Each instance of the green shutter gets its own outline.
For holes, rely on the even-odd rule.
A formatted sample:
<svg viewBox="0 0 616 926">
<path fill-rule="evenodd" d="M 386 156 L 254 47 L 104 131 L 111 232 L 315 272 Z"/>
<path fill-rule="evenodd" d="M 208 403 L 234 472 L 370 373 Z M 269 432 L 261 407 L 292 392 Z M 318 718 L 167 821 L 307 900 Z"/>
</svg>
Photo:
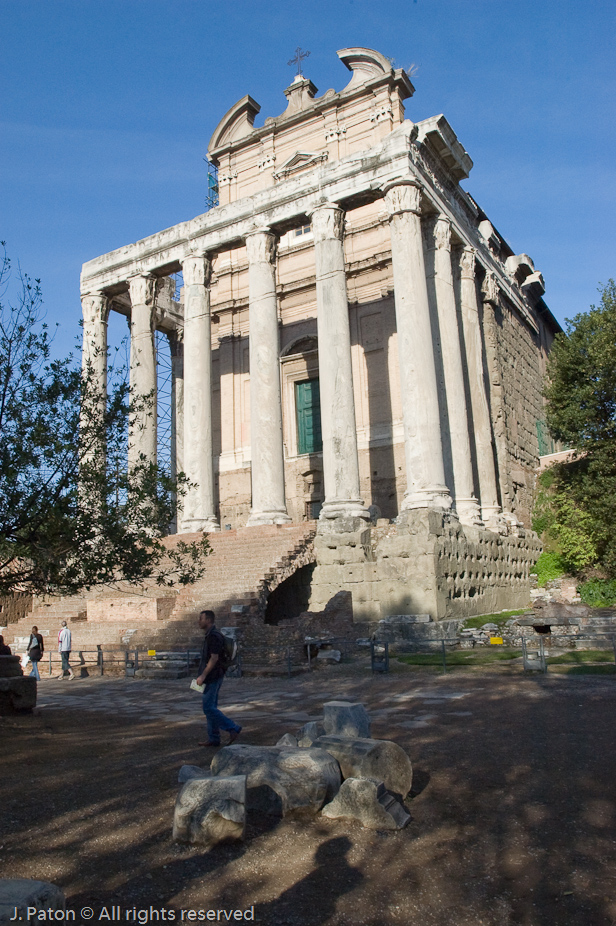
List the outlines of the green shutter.
<svg viewBox="0 0 616 926">
<path fill-rule="evenodd" d="M 322 450 L 321 421 L 319 394 L 319 379 L 313 379 L 307 381 L 295 383 L 295 391 L 298 441 L 298 454 L 319 452 Z"/>
</svg>

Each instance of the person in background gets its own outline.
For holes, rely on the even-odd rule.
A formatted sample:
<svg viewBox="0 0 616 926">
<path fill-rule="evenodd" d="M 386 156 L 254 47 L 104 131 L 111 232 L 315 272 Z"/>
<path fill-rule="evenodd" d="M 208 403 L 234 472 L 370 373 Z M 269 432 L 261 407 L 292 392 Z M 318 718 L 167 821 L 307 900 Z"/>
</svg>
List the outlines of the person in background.
<svg viewBox="0 0 616 926">
<path fill-rule="evenodd" d="M 40 676 L 38 668 L 38 663 L 41 659 L 44 651 L 43 637 L 38 631 L 38 627 L 33 625 L 27 648 L 27 652 L 32 664 L 32 671 L 29 675 L 40 681 Z"/>
<path fill-rule="evenodd" d="M 8 645 L 4 643 L 4 639 L 2 635 L 0 635 L 0 656 L 8 656 L 12 655 L 11 649 Z"/>
<path fill-rule="evenodd" d="M 62 621 L 61 628 L 58 637 L 58 647 L 62 661 L 62 670 L 58 678 L 63 680 L 65 671 L 69 672 L 68 678 L 72 680 L 75 676 L 70 666 L 69 659 L 72 645 L 71 632 L 67 625 L 67 621 Z"/>
<path fill-rule="evenodd" d="M 208 740 L 198 745 L 216 747 L 221 745 L 221 730 L 229 732 L 229 744 L 234 743 L 243 728 L 218 710 L 218 695 L 226 671 L 225 656 L 225 642 L 222 634 L 215 626 L 215 613 L 210 610 L 203 610 L 199 616 L 199 626 L 205 633 L 197 679 L 197 685 L 205 685 L 202 700 L 203 712 L 207 720 Z"/>
</svg>

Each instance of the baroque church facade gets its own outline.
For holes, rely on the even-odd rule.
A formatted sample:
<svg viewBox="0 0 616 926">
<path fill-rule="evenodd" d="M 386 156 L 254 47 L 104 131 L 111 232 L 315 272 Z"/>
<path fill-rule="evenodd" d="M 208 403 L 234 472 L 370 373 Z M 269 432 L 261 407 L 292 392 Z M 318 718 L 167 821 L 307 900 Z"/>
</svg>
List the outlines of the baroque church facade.
<svg viewBox="0 0 616 926">
<path fill-rule="evenodd" d="M 104 383 L 107 321 L 110 310 L 130 318 L 132 395 L 156 395 L 156 329 L 168 335 L 172 361 L 172 462 L 193 484 L 176 519 L 180 534 L 317 519 L 322 555 L 317 554 L 314 600 L 320 603 L 351 581 L 343 569 L 354 561 L 371 567 L 356 581 L 373 589 L 356 596 L 373 616 L 395 606 L 449 616 L 454 598 L 468 614 L 514 598 L 486 596 L 484 586 L 498 576 L 503 588 L 515 580 L 522 601 L 537 543 L 528 532 L 543 421 L 542 380 L 550 344 L 559 327 L 543 300 L 544 282 L 528 254 L 515 254 L 462 184 L 473 164 L 443 114 L 415 123 L 405 117 L 405 104 L 415 92 L 408 76 L 375 50 L 349 47 L 337 54 L 352 76 L 345 89 L 318 94 L 313 82 L 299 74 L 286 91 L 286 111 L 255 128 L 259 105 L 247 95 L 226 113 L 210 138 L 208 157 L 218 170 L 219 204 L 204 214 L 83 264 L 81 283 L 84 326 L 84 361 L 93 365 Z M 413 598 L 396 593 L 393 560 L 407 557 L 419 538 L 429 590 Z M 156 459 L 156 418 L 141 411 L 142 420 L 131 431 L 129 457 Z M 172 274 L 183 273 L 183 289 L 177 302 Z M 473 578 L 468 559 L 484 562 Z M 431 562 L 440 549 L 441 567 Z"/>
</svg>

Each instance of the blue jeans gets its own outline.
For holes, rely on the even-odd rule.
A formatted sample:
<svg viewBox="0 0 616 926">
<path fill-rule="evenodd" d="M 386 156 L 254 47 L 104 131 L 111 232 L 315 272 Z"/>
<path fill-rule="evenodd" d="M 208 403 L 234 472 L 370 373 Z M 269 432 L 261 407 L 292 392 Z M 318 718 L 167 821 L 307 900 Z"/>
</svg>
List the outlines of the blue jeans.
<svg viewBox="0 0 616 926">
<path fill-rule="evenodd" d="M 218 696 L 220 688 L 222 684 L 223 678 L 221 678 L 205 684 L 204 692 L 202 697 L 203 711 L 207 720 L 208 737 L 211 744 L 220 744 L 220 731 L 223 730 L 231 733 L 240 731 L 241 727 L 223 714 L 218 708 Z"/>
<path fill-rule="evenodd" d="M 70 651 L 62 651 L 60 652 L 62 664 L 62 671 L 72 671 L 69 663 Z"/>
<path fill-rule="evenodd" d="M 34 677 L 35 679 L 40 680 L 40 675 L 38 669 L 38 661 L 33 661 L 32 664 L 32 672 L 30 673 L 30 677 Z"/>
</svg>

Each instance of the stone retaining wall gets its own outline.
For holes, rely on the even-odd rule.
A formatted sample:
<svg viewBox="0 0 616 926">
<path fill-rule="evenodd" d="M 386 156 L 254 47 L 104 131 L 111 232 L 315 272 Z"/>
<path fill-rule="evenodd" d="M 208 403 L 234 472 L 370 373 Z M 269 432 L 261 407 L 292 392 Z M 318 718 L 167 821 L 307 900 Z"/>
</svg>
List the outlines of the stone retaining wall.
<svg viewBox="0 0 616 926">
<path fill-rule="evenodd" d="M 373 543 L 371 528 L 359 522 L 334 522 L 319 533 L 315 541 L 317 564 L 313 577 L 310 605 L 312 610 L 319 610 L 341 589 L 350 590 L 355 621 L 376 621 L 393 614 L 429 614 L 433 620 L 468 617 L 527 605 L 530 597 L 530 572 L 541 550 L 541 544 L 533 532 L 520 530 L 517 535 L 502 535 L 476 528 L 462 527 L 456 519 L 445 513 L 424 510 L 405 512 L 403 523 L 377 526 Z"/>
</svg>

